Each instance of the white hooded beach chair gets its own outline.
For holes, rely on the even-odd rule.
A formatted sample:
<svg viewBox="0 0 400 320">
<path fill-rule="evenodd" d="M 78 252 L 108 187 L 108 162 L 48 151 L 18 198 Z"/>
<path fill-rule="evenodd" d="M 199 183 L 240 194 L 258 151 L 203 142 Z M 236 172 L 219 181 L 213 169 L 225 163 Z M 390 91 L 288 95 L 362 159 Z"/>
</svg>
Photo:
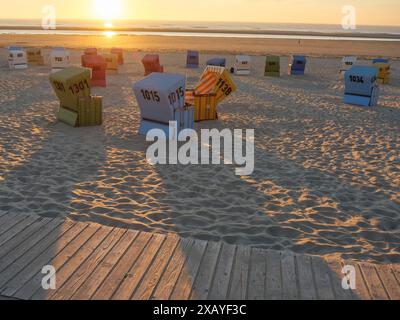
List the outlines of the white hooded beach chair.
<svg viewBox="0 0 400 320">
<path fill-rule="evenodd" d="M 250 56 L 244 55 L 237 55 L 235 58 L 235 63 L 233 69 L 234 74 L 239 75 L 249 75 L 251 71 L 250 72 L 251 66 L 251 60 Z"/>
<path fill-rule="evenodd" d="M 8 59 L 9 67 L 11 70 L 18 69 L 26 69 L 28 66 L 27 54 L 26 53 L 21 47 L 15 46 L 11 46 L 13 47 L 9 47 L 9 54 Z"/>
<path fill-rule="evenodd" d="M 350 69 L 356 64 L 358 58 L 355 56 L 344 56 L 342 60 L 342 64 L 340 70 L 340 74 L 343 74 Z"/>
<path fill-rule="evenodd" d="M 52 50 L 50 57 L 52 71 L 50 72 L 54 73 L 67 68 L 70 66 L 70 57 L 69 52 L 64 49 L 66 48 L 61 47 L 57 47 Z"/>
</svg>

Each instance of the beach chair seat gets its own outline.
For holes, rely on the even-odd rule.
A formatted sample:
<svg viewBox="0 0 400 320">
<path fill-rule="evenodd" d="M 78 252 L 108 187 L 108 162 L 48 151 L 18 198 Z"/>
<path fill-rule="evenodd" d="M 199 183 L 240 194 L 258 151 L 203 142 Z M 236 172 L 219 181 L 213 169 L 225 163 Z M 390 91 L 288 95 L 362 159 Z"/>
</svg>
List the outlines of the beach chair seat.
<svg viewBox="0 0 400 320">
<path fill-rule="evenodd" d="M 85 55 L 82 57 L 85 67 L 91 69 L 91 85 L 94 87 L 106 87 L 107 85 L 106 76 L 107 64 L 105 60 L 102 56 L 96 55 Z"/>
<path fill-rule="evenodd" d="M 266 58 L 266 62 L 264 75 L 267 76 L 276 77 L 280 77 L 280 57 L 278 56 L 267 56 Z"/>
<path fill-rule="evenodd" d="M 147 76 L 152 73 L 154 72 L 159 73 L 163 73 L 164 71 L 164 67 L 160 65 L 160 60 L 159 55 L 153 54 L 146 54 L 142 60 L 142 64 L 143 64 L 145 70 L 144 75 Z"/>
<path fill-rule="evenodd" d="M 14 70 L 22 69 L 26 69 L 28 66 L 28 61 L 26 52 L 20 47 L 16 46 L 11 46 L 13 47 L 9 47 L 8 59 L 9 69 Z"/>
<path fill-rule="evenodd" d="M 118 72 L 119 63 L 118 62 L 118 55 L 110 53 L 111 54 L 103 54 L 102 56 L 104 59 L 107 65 L 106 70 L 108 75 L 109 74 L 117 74 Z"/>
<path fill-rule="evenodd" d="M 373 61 L 373 65 L 378 71 L 378 82 L 381 84 L 389 84 L 390 80 L 390 71 L 391 67 L 388 59 L 378 58 L 380 59 L 374 59 Z"/>
<path fill-rule="evenodd" d="M 186 67 L 189 68 L 198 68 L 199 66 L 199 52 L 197 51 L 188 51 L 187 54 L 187 60 Z"/>
<path fill-rule="evenodd" d="M 140 135 L 146 135 L 151 129 L 158 129 L 163 130 L 167 138 L 174 138 L 175 132 L 170 134 L 169 129 L 169 121 L 177 121 L 177 133 L 184 129 L 194 129 L 194 108 L 185 105 L 185 98 L 186 80 L 184 76 L 180 75 L 153 72 L 145 78 L 133 85 L 133 90 L 141 112 L 141 123 L 139 131 Z"/>
<path fill-rule="evenodd" d="M 117 56 L 117 60 L 119 65 L 123 65 L 124 63 L 124 54 L 123 49 L 119 48 L 112 48 L 110 52 L 112 54 L 118 55 Z"/>
<path fill-rule="evenodd" d="M 39 48 L 27 48 L 26 52 L 27 54 L 28 65 L 32 65 L 43 66 L 45 63 L 44 58 L 42 54 L 42 50 Z"/>
<path fill-rule="evenodd" d="M 53 73 L 63 70 L 69 67 L 70 65 L 70 56 L 69 52 L 64 49 L 66 48 L 61 47 L 57 47 L 52 50 L 52 51 L 50 55 L 50 62 L 52 70 L 50 71 Z"/>
<path fill-rule="evenodd" d="M 233 72 L 237 75 L 249 75 L 251 72 L 251 57 L 247 55 L 237 55 L 235 58 L 235 64 L 234 62 Z"/>
<path fill-rule="evenodd" d="M 305 73 L 305 71 L 307 60 L 305 56 L 296 55 L 292 55 L 290 60 L 289 67 L 289 74 L 292 75 L 304 75 Z"/>
<path fill-rule="evenodd" d="M 355 65 L 358 59 L 356 56 L 346 56 L 342 58 L 342 62 L 341 67 L 339 71 L 340 74 L 343 74 Z"/>
<path fill-rule="evenodd" d="M 211 66 L 224 67 L 225 69 L 226 65 L 226 59 L 224 58 L 213 58 L 209 60 L 206 63 L 207 66 Z"/>
<path fill-rule="evenodd" d="M 379 87 L 377 79 L 378 74 L 378 70 L 374 67 L 354 66 L 345 73 L 345 87 L 344 102 L 348 104 L 364 106 L 375 106 L 378 104 L 379 94 Z"/>
</svg>

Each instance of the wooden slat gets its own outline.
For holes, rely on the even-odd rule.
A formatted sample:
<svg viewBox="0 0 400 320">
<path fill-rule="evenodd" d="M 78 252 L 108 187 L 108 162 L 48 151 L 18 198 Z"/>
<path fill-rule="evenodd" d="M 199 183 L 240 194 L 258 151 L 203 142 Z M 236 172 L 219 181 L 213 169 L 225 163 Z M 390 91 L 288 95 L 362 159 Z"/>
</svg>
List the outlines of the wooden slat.
<svg viewBox="0 0 400 320">
<path fill-rule="evenodd" d="M 301 299 L 309 300 L 313 300 L 317 299 L 317 294 L 315 288 L 312 271 L 311 260 L 309 256 L 301 255 L 296 255 L 297 269 L 298 273 L 297 274 L 299 280 L 300 298 Z"/>
<path fill-rule="evenodd" d="M 385 290 L 384 291 L 383 285 L 379 278 L 377 273 L 373 265 L 365 263 L 359 263 L 362 273 L 371 295 L 373 300 L 384 300 L 389 299 L 389 297 Z"/>
<path fill-rule="evenodd" d="M 283 299 L 288 300 L 298 299 L 298 295 L 297 280 L 295 262 L 295 258 L 293 253 L 286 251 L 281 253 L 282 280 L 282 285 Z"/>
<path fill-rule="evenodd" d="M 39 220 L 39 216 L 34 216 L 32 215 L 27 217 L 2 234 L 1 233 L 0 240 L 0 247 L 5 243 L 23 231 L 23 230 L 34 222 L 38 220 Z"/>
<path fill-rule="evenodd" d="M 61 269 L 62 266 L 81 248 L 82 244 L 87 242 L 99 228 L 99 226 L 93 224 L 91 225 L 84 225 L 84 230 L 70 243 L 59 253 L 55 257 L 51 259 L 48 263 L 54 267 L 56 271 Z M 45 299 L 51 291 L 47 291 L 43 290 L 41 286 L 42 274 L 37 274 L 24 285 L 15 295 L 17 298 L 24 299 Z"/>
<path fill-rule="evenodd" d="M 375 267 L 382 282 L 391 300 L 400 300 L 400 286 L 396 279 L 394 274 L 390 266 L 388 265 L 376 265 Z"/>
<path fill-rule="evenodd" d="M 347 290 L 343 289 L 342 284 L 342 280 L 344 276 L 342 272 L 342 266 L 340 262 L 336 259 L 327 259 L 325 261 L 329 270 L 330 281 L 332 285 L 332 287 L 334 294 L 336 300 L 347 300 L 358 299 L 356 294 L 352 294 L 351 290 Z"/>
<path fill-rule="evenodd" d="M 281 257 L 280 252 L 274 251 L 267 251 L 266 254 L 267 258 L 266 263 L 266 271 L 267 269 L 266 278 L 266 299 L 271 300 L 278 300 L 282 299 L 282 285 L 281 262 Z"/>
<path fill-rule="evenodd" d="M 318 299 L 323 300 L 334 300 L 335 298 L 329 274 L 330 272 L 326 261 L 319 257 L 311 257 L 312 268 L 314 273 L 315 285 L 317 291 Z"/>
<path fill-rule="evenodd" d="M 224 243 L 221 250 L 220 255 L 215 271 L 214 277 L 209 293 L 208 299 L 213 300 L 223 300 L 227 299 L 232 269 L 236 251 L 236 246 Z"/>
<path fill-rule="evenodd" d="M 400 285 L 400 264 L 395 264 L 397 265 L 392 265 L 391 267 L 396 278 L 398 282 L 399 287 Z"/>
<path fill-rule="evenodd" d="M 171 295 L 171 300 L 187 300 L 190 296 L 194 281 L 195 281 L 198 270 L 208 242 L 198 240 L 194 242 L 188 257 L 181 271 L 180 276 Z"/>
<path fill-rule="evenodd" d="M 135 290 L 146 273 L 153 260 L 156 256 L 166 238 L 164 235 L 158 234 L 154 234 L 148 244 L 146 248 L 129 271 L 117 290 L 113 295 L 112 299 L 117 300 L 125 300 L 129 299 Z"/>
<path fill-rule="evenodd" d="M 56 276 L 57 282 L 57 286 L 56 290 L 49 290 L 46 294 L 46 299 L 52 299 L 53 297 L 64 284 L 74 273 L 93 251 L 97 248 L 107 235 L 111 232 L 111 228 L 100 227 L 91 237 L 86 243 L 82 243 L 80 248 L 59 270 L 58 268 Z M 39 292 L 34 294 L 33 299 L 40 299 L 44 297 L 38 296 Z"/>
<path fill-rule="evenodd" d="M 41 273 L 42 268 L 47 265 L 49 265 L 49 261 L 81 232 L 83 228 L 84 224 L 75 224 L 63 234 L 60 238 L 56 243 L 51 245 L 42 253 L 36 256 L 32 262 L 30 262 L 28 266 L 10 281 L 7 284 L 2 291 L 1 294 L 8 296 L 13 296 L 23 285 L 37 274 Z"/>
<path fill-rule="evenodd" d="M 139 233 L 138 231 L 128 230 L 122 237 L 118 243 L 113 250 L 109 252 L 102 262 L 96 267 L 92 274 L 88 277 L 80 288 L 76 291 L 72 297 L 73 300 L 87 300 L 91 298 L 98 288 L 114 267 L 122 257 Z"/>
<path fill-rule="evenodd" d="M 152 296 L 152 300 L 168 300 L 170 297 L 180 274 L 184 264 L 186 261 L 195 240 L 191 239 L 183 239 L 179 246 L 179 250 L 175 250 L 174 254 L 169 263 L 156 288 Z"/>
<path fill-rule="evenodd" d="M 199 269 L 198 274 L 193 285 L 191 294 L 190 299 L 195 300 L 203 300 L 207 299 L 213 278 L 214 272 L 216 268 L 220 251 L 223 243 L 209 242 L 206 249 L 202 262 Z"/>
<path fill-rule="evenodd" d="M 88 257 L 74 272 L 69 278 L 56 292 L 52 297 L 52 299 L 57 300 L 66 300 L 70 299 L 73 295 L 80 287 L 87 278 L 100 263 L 107 254 L 121 238 L 126 231 L 123 229 L 112 229 L 110 233 L 109 232 L 107 236 Z"/>
<path fill-rule="evenodd" d="M 27 218 L 28 217 L 24 215 L 16 214 L 10 213 L 12 214 L 7 214 L 1 217 L 0 218 L 0 235 L 2 235 L 6 232 L 11 229 L 17 224 L 21 221 Z"/>
<path fill-rule="evenodd" d="M 4 211 L 0 211 L 0 218 L 5 215 L 6 215 L 6 212 Z"/>
<path fill-rule="evenodd" d="M 248 288 L 248 300 L 264 300 L 265 298 L 266 271 L 266 258 L 262 250 L 257 248 L 253 248 L 251 254 L 250 266 Z"/>
<path fill-rule="evenodd" d="M 0 291 L 2 292 L 7 288 L 3 285 L 14 277 L 29 264 L 47 248 L 51 245 L 67 231 L 72 227 L 72 223 L 64 223 L 62 224 L 60 220 L 54 220 L 45 226 L 48 227 L 42 230 L 41 237 L 39 237 L 39 234 L 36 235 L 38 240 L 33 247 L 28 250 L 14 261 L 6 268 L 2 270 L 1 274 L 2 278 L 0 281 Z"/>
<path fill-rule="evenodd" d="M 131 299 L 138 300 L 149 300 L 163 273 L 175 250 L 180 250 L 179 246 L 177 247 L 180 238 L 175 235 L 168 235 L 157 255 L 154 259 L 153 263 L 143 278 L 141 283 L 136 290 Z"/>
<path fill-rule="evenodd" d="M 102 284 L 97 290 L 91 299 L 100 300 L 106 300 L 110 299 L 116 290 L 127 275 L 130 269 L 142 252 L 143 252 L 151 238 L 151 234 L 141 232 L 137 237 L 124 255 L 113 269 L 111 273 L 107 277 Z"/>
<path fill-rule="evenodd" d="M 0 249 L 5 248 L 8 253 L 1 257 L 0 264 L 1 279 L 0 280 L 0 286 L 4 279 L 2 271 L 15 261 L 18 258 L 35 246 L 40 240 L 53 230 L 59 225 L 61 224 L 61 220 L 43 220 L 36 224 L 31 224 L 32 228 L 28 228 L 33 232 L 27 238 L 23 232 L 18 237 L 12 238 L 16 241 L 8 242 Z M 21 242 L 19 241 L 24 240 Z"/>
<path fill-rule="evenodd" d="M 251 248 L 248 246 L 238 246 L 235 259 L 232 275 L 231 283 L 228 296 L 228 299 L 233 300 L 245 300 L 247 295 L 248 279 L 250 260 L 251 252 Z"/>
</svg>

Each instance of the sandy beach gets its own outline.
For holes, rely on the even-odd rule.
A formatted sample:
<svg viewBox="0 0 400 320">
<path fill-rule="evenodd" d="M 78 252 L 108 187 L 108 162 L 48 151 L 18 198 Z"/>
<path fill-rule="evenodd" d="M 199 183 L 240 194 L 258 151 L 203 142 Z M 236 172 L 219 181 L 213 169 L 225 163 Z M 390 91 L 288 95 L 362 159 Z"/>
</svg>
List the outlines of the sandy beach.
<svg viewBox="0 0 400 320">
<path fill-rule="evenodd" d="M 351 43 L 344 41 L 314 41 L 274 40 L 160 37 L 128 37 L 38 36 L 0 35 L 0 48 L 11 44 L 48 47 L 62 45 L 71 49 L 73 63 L 79 65 L 83 47 L 95 46 L 103 49 L 118 45 L 124 48 L 126 62 L 118 75 L 108 76 L 108 88 L 94 88 L 93 93 L 104 96 L 104 123 L 102 127 L 72 128 L 56 121 L 57 99 L 48 82 L 50 67 L 31 67 L 22 71 L 8 71 L 6 49 L 0 49 L 0 211 L 36 214 L 159 233 L 173 232 L 185 237 L 224 241 L 231 244 L 246 244 L 264 248 L 382 263 L 400 263 L 400 61 L 392 60 L 392 83 L 383 87 L 379 107 L 366 108 L 342 104 L 343 81 L 338 74 L 342 55 L 352 54 L 364 57 L 359 64 L 371 65 L 369 58 L 375 56 L 399 57 L 399 43 L 362 41 Z M 242 178 L 235 175 L 234 166 L 151 166 L 146 162 L 145 153 L 148 145 L 143 137 L 138 135 L 140 113 L 131 85 L 144 77 L 140 60 L 145 52 L 158 52 L 167 72 L 187 74 L 189 86 L 195 84 L 207 59 L 216 55 L 227 57 L 228 66 L 233 64 L 233 54 L 239 52 L 253 54 L 252 75 L 247 77 L 233 76 L 239 90 L 219 107 L 220 120 L 197 123 L 196 129 L 206 128 L 255 129 L 255 170 L 252 176 Z M 305 77 L 291 77 L 285 74 L 289 53 L 302 53 L 310 56 Z M 282 54 L 282 77 L 278 79 L 264 77 L 265 54 Z M 185 70 L 186 49 L 201 49 L 201 69 Z"/>
</svg>

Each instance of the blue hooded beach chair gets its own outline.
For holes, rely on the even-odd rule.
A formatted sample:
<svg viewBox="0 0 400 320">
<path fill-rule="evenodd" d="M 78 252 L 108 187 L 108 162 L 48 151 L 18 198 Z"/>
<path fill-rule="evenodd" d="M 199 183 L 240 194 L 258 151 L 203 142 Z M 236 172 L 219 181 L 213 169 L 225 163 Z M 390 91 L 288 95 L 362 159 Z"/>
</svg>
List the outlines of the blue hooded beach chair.
<svg viewBox="0 0 400 320">
<path fill-rule="evenodd" d="M 377 79 L 378 74 L 378 70 L 374 67 L 359 66 L 355 66 L 348 70 L 345 74 L 345 85 L 344 102 L 348 104 L 364 106 L 375 106 L 378 104 L 379 92 L 379 85 Z"/>
<path fill-rule="evenodd" d="M 289 74 L 292 75 L 304 75 L 305 73 L 305 71 L 307 60 L 305 56 L 295 55 L 291 57 L 291 60 L 289 64 Z"/>
<path fill-rule="evenodd" d="M 226 65 L 226 59 L 224 58 L 214 58 L 209 60 L 208 60 L 206 64 L 210 66 L 212 66 L 225 67 Z"/>
<path fill-rule="evenodd" d="M 197 51 L 188 51 L 187 54 L 187 68 L 198 68 L 199 66 L 199 52 Z"/>
</svg>

